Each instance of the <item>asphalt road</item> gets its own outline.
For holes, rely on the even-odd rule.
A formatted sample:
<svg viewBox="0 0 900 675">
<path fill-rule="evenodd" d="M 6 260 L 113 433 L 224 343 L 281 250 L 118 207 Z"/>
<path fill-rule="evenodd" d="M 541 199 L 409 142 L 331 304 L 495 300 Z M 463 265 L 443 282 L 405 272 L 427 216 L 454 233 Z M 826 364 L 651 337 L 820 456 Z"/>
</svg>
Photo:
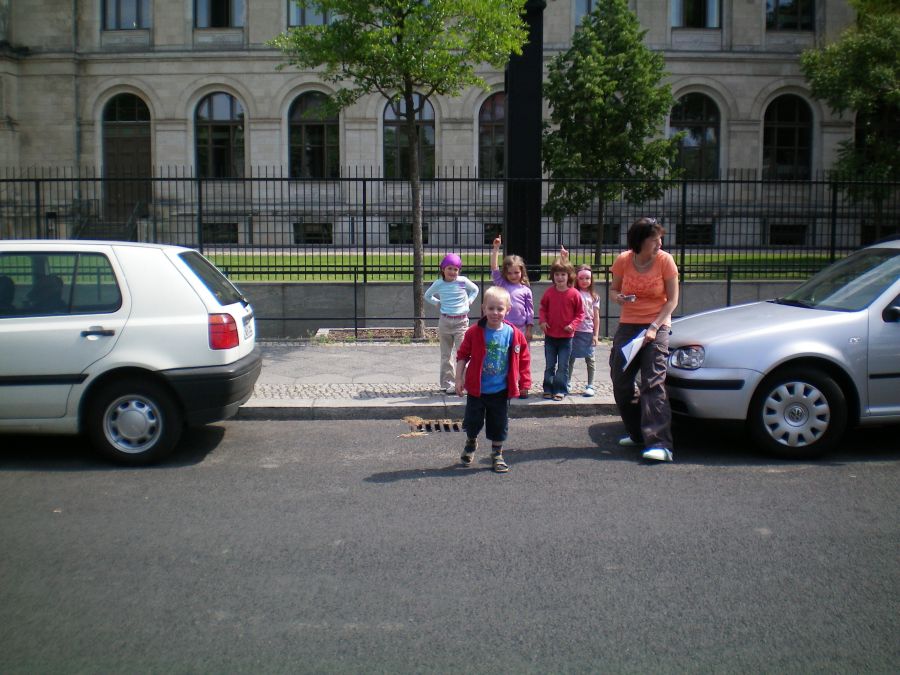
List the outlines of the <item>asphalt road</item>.
<svg viewBox="0 0 900 675">
<path fill-rule="evenodd" d="M 191 431 L 173 460 L 154 468 L 121 469 L 96 461 L 84 444 L 70 439 L 3 437 L 0 454 L 0 673 L 111 672 L 416 672 L 896 672 L 900 666 L 900 546 L 900 454 L 895 429 L 855 433 L 835 455 L 815 463 L 779 462 L 755 454 L 736 436 L 705 427 L 681 435 L 674 465 L 646 466 L 614 443 L 622 428 L 613 418 L 514 419 L 507 454 L 511 473 L 494 475 L 483 451 L 471 470 L 454 466 L 463 438 L 457 431 L 414 435 L 402 420 L 353 422 L 230 422 Z"/>
</svg>

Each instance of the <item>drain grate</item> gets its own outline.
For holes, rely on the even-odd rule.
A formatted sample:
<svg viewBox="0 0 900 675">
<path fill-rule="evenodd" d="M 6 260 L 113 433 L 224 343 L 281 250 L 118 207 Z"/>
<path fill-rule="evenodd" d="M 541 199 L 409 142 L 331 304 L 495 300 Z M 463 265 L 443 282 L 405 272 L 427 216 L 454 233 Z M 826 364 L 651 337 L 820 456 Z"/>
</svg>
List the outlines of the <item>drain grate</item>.
<svg viewBox="0 0 900 675">
<path fill-rule="evenodd" d="M 442 419 L 432 419 L 428 420 L 418 417 L 407 417 L 403 419 L 409 424 L 411 431 L 423 433 L 432 432 L 458 432 L 462 431 L 462 420 Z"/>
</svg>

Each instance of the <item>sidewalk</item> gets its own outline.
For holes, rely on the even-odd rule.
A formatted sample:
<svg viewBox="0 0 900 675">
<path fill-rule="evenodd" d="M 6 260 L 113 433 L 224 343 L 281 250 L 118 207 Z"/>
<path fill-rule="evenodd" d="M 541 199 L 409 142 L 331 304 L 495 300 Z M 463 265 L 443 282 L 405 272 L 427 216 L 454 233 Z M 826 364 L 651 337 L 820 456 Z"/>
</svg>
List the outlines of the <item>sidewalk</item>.
<svg viewBox="0 0 900 675">
<path fill-rule="evenodd" d="M 466 399 L 445 394 L 438 388 L 437 378 L 440 347 L 436 344 L 368 343 L 328 343 L 259 341 L 257 345 L 263 355 L 263 368 L 253 396 L 238 412 L 237 419 L 329 419 L 396 419 L 411 415 L 429 419 L 462 419 Z M 533 385 L 528 400 L 512 400 L 510 417 L 587 416 L 616 413 L 608 369 L 610 343 L 605 343 L 595 348 L 596 374 L 594 383 L 596 394 L 590 398 L 582 396 L 586 375 L 584 359 L 576 361 L 570 395 L 561 402 L 543 400 L 541 386 L 545 364 L 542 340 L 531 343 Z"/>
</svg>

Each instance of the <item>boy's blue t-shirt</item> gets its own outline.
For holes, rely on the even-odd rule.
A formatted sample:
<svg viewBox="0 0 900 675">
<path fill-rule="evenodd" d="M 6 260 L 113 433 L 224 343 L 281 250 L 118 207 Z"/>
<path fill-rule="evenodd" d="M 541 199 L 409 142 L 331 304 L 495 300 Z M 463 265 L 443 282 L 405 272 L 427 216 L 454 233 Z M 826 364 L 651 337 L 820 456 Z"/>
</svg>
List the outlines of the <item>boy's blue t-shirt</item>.
<svg viewBox="0 0 900 675">
<path fill-rule="evenodd" d="M 482 368 L 481 385 L 481 393 L 486 394 L 498 393 L 508 388 L 507 377 L 509 362 L 509 351 L 514 333 L 512 327 L 505 323 L 497 331 L 484 326 L 486 353 Z"/>
</svg>

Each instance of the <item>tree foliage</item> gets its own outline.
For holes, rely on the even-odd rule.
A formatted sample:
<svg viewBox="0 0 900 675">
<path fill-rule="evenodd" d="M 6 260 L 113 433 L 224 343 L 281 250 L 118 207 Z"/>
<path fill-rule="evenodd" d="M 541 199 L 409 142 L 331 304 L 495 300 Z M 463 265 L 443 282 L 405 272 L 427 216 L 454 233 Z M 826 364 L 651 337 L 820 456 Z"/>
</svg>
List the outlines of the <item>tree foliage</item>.
<svg viewBox="0 0 900 675">
<path fill-rule="evenodd" d="M 543 143 L 543 163 L 548 174 L 557 181 L 552 185 L 545 212 L 557 221 L 583 211 L 596 199 L 600 202 L 598 228 L 602 228 L 603 205 L 623 193 L 628 201 L 637 202 L 658 196 L 665 187 L 664 183 L 651 181 L 668 171 L 671 178 L 680 138 L 659 138 L 659 133 L 674 102 L 669 86 L 661 84 L 664 73 L 664 57 L 648 49 L 642 42 L 644 34 L 634 13 L 628 9 L 627 0 L 602 0 L 575 31 L 572 47 L 552 61 L 544 91 L 551 110 L 550 124 L 545 124 Z M 589 182 L 566 182 L 565 179 L 599 179 Z M 598 229 L 598 254 L 601 239 Z"/>
<path fill-rule="evenodd" d="M 854 4 L 860 12 L 856 25 L 847 30 L 839 40 L 821 49 L 808 50 L 801 56 L 801 67 L 810 84 L 812 94 L 826 102 L 833 111 L 855 113 L 856 140 L 841 143 L 833 170 L 839 180 L 854 180 L 845 187 L 854 200 L 872 199 L 878 206 L 890 192 L 884 181 L 900 181 L 900 60 L 900 0 L 857 0 Z"/>
<path fill-rule="evenodd" d="M 483 62 L 502 69 L 512 53 L 519 54 L 527 35 L 520 15 L 524 0 L 390 0 L 376 4 L 360 0 L 298 0 L 297 5 L 325 12 L 332 18 L 326 25 L 298 26 L 275 38 L 272 43 L 288 57 L 289 64 L 308 69 L 322 67 L 322 80 L 342 86 L 334 99 L 343 108 L 365 95 L 376 91 L 389 99 L 399 98 L 407 88 L 412 87 L 425 97 L 433 94 L 456 95 L 468 86 L 487 86 L 474 69 Z"/>
<path fill-rule="evenodd" d="M 308 25 L 294 28 L 270 41 L 288 58 L 287 64 L 304 69 L 318 69 L 321 80 L 338 86 L 331 104 L 339 109 L 349 106 L 364 95 L 376 93 L 391 101 L 404 103 L 399 107 L 404 119 L 409 157 L 413 228 L 415 336 L 424 337 L 424 307 L 422 213 L 417 116 L 428 97 L 434 94 L 453 96 L 470 86 L 487 86 L 475 70 L 484 63 L 502 70 L 512 54 L 520 54 L 528 35 L 521 13 L 525 0 L 384 0 L 377 4 L 364 0 L 297 0 L 300 6 L 325 12 L 331 20 L 324 25 Z"/>
</svg>

